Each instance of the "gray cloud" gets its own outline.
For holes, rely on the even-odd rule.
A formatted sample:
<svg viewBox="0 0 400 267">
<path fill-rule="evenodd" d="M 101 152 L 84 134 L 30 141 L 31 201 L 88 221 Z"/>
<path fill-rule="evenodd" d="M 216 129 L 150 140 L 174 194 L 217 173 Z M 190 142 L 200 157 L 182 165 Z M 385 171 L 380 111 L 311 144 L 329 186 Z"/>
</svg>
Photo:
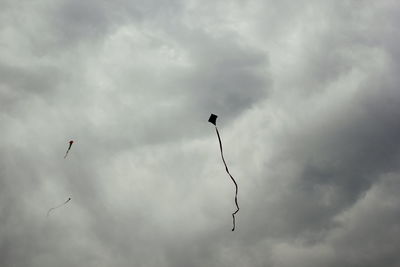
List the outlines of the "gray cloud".
<svg viewBox="0 0 400 267">
<path fill-rule="evenodd" d="M 332 1 L 254 1 L 250 2 L 228 1 L 119 1 L 76 1 L 0 2 L 0 130 L 0 266 L 209 266 L 398 266 L 398 190 L 400 150 L 397 140 L 399 133 L 399 78 L 398 4 L 393 1 L 349 1 L 341 3 Z M 215 131 L 206 121 L 211 112 L 219 115 L 219 124 L 228 164 L 240 187 L 239 196 L 240 211 L 237 217 L 237 232 L 230 233 L 234 189 L 222 166 Z M 72 201 L 46 218 L 47 209 L 72 197 Z M 76 140 L 67 159 L 63 158 L 69 139 Z"/>
</svg>

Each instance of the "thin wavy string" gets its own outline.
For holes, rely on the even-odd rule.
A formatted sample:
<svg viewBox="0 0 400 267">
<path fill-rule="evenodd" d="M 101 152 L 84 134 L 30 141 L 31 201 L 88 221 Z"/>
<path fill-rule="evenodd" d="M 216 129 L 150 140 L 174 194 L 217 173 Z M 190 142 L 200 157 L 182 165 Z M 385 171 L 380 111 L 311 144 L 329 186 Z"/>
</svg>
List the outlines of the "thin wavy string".
<svg viewBox="0 0 400 267">
<path fill-rule="evenodd" d="M 51 211 L 61 207 L 67 204 L 71 199 L 72 198 L 68 198 L 65 202 L 55 207 L 49 209 L 47 213 L 47 217 L 48 217 Z"/>
<path fill-rule="evenodd" d="M 232 231 L 236 230 L 235 229 L 235 216 L 238 212 L 240 209 L 238 203 L 237 197 L 238 193 L 238 186 L 235 180 L 231 174 L 230 173 L 225 160 L 224 158 L 222 144 L 219 132 L 217 126 L 215 126 L 216 132 L 218 137 L 220 149 L 222 159 L 225 166 L 226 171 L 230 177 L 233 182 L 235 186 L 235 202 L 237 209 L 234 213 L 232 213 L 233 222 L 233 226 Z"/>
</svg>

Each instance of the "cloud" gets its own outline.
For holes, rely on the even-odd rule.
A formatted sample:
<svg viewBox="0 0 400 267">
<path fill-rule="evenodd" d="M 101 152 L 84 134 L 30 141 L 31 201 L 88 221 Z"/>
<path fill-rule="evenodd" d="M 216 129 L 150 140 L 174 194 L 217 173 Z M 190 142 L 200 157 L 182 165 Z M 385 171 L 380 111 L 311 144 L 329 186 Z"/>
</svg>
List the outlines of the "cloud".
<svg viewBox="0 0 400 267">
<path fill-rule="evenodd" d="M 395 193 L 398 186 L 400 150 L 397 140 L 400 130 L 398 122 L 400 95 L 399 91 L 398 4 L 394 1 L 377 2 L 289 1 L 231 1 L 102 1 L 0 2 L 0 121 L 2 137 L 0 143 L 0 266 L 206 266 L 398 266 L 398 198 Z M 239 185 L 240 211 L 237 215 L 237 230 L 231 234 L 231 214 L 234 210 L 234 187 L 223 169 L 215 133 L 207 120 L 211 112 L 218 114 L 226 160 Z M 46 211 L 69 197 L 73 199 L 46 219 Z M 63 159 L 70 138 L 75 141 L 67 159 Z"/>
</svg>

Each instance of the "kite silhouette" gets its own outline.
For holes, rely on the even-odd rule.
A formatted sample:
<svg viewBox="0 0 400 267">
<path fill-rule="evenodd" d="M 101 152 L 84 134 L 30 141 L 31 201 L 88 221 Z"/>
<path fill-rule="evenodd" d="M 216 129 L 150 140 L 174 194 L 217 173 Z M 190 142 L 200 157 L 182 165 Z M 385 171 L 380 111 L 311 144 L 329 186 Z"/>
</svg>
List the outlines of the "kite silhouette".
<svg viewBox="0 0 400 267">
<path fill-rule="evenodd" d="M 66 158 L 68 154 L 68 153 L 70 150 L 72 146 L 72 144 L 75 142 L 72 140 L 69 141 L 69 145 L 68 149 L 65 154 L 64 158 Z"/>
<path fill-rule="evenodd" d="M 71 197 L 69 197 L 65 202 L 57 206 L 50 208 L 47 213 L 47 217 L 50 215 L 51 211 L 52 211 L 65 205 L 71 200 Z"/>
<path fill-rule="evenodd" d="M 232 213 L 233 222 L 233 226 L 232 231 L 236 230 L 235 229 L 235 216 L 238 212 L 239 211 L 239 207 L 237 198 L 238 192 L 238 186 L 235 180 L 229 171 L 226 163 L 224 158 L 222 144 L 219 132 L 217 127 L 216 122 L 218 116 L 214 114 L 211 114 L 209 120 L 208 118 L 208 122 L 212 123 L 215 127 L 219 143 L 221 155 L 223 162 L 225 166 L 226 171 L 230 177 L 233 182 L 235 186 L 235 197 L 236 211 Z"/>
</svg>

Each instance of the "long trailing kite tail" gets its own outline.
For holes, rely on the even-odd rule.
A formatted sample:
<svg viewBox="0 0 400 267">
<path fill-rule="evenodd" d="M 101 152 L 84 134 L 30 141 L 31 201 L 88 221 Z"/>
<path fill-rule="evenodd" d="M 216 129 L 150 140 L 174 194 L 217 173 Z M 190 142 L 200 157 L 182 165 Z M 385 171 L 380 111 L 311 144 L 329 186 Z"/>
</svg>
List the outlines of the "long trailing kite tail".
<svg viewBox="0 0 400 267">
<path fill-rule="evenodd" d="M 238 212 L 240 209 L 238 203 L 237 194 L 238 196 L 238 186 L 234 178 L 230 173 L 225 160 L 224 158 L 222 144 L 219 132 L 217 126 L 215 125 L 216 132 L 218 137 L 220 149 L 222 159 L 225 166 L 226 171 L 230 177 L 233 182 L 235 186 L 235 197 L 236 211 L 232 213 L 233 222 L 233 226 L 232 231 L 236 230 L 235 229 L 235 216 Z"/>
<path fill-rule="evenodd" d="M 71 199 L 70 196 L 65 202 L 55 207 L 49 209 L 47 213 L 47 214 L 46 218 L 47 217 L 49 216 L 51 211 L 61 207 L 67 204 Z"/>
</svg>

